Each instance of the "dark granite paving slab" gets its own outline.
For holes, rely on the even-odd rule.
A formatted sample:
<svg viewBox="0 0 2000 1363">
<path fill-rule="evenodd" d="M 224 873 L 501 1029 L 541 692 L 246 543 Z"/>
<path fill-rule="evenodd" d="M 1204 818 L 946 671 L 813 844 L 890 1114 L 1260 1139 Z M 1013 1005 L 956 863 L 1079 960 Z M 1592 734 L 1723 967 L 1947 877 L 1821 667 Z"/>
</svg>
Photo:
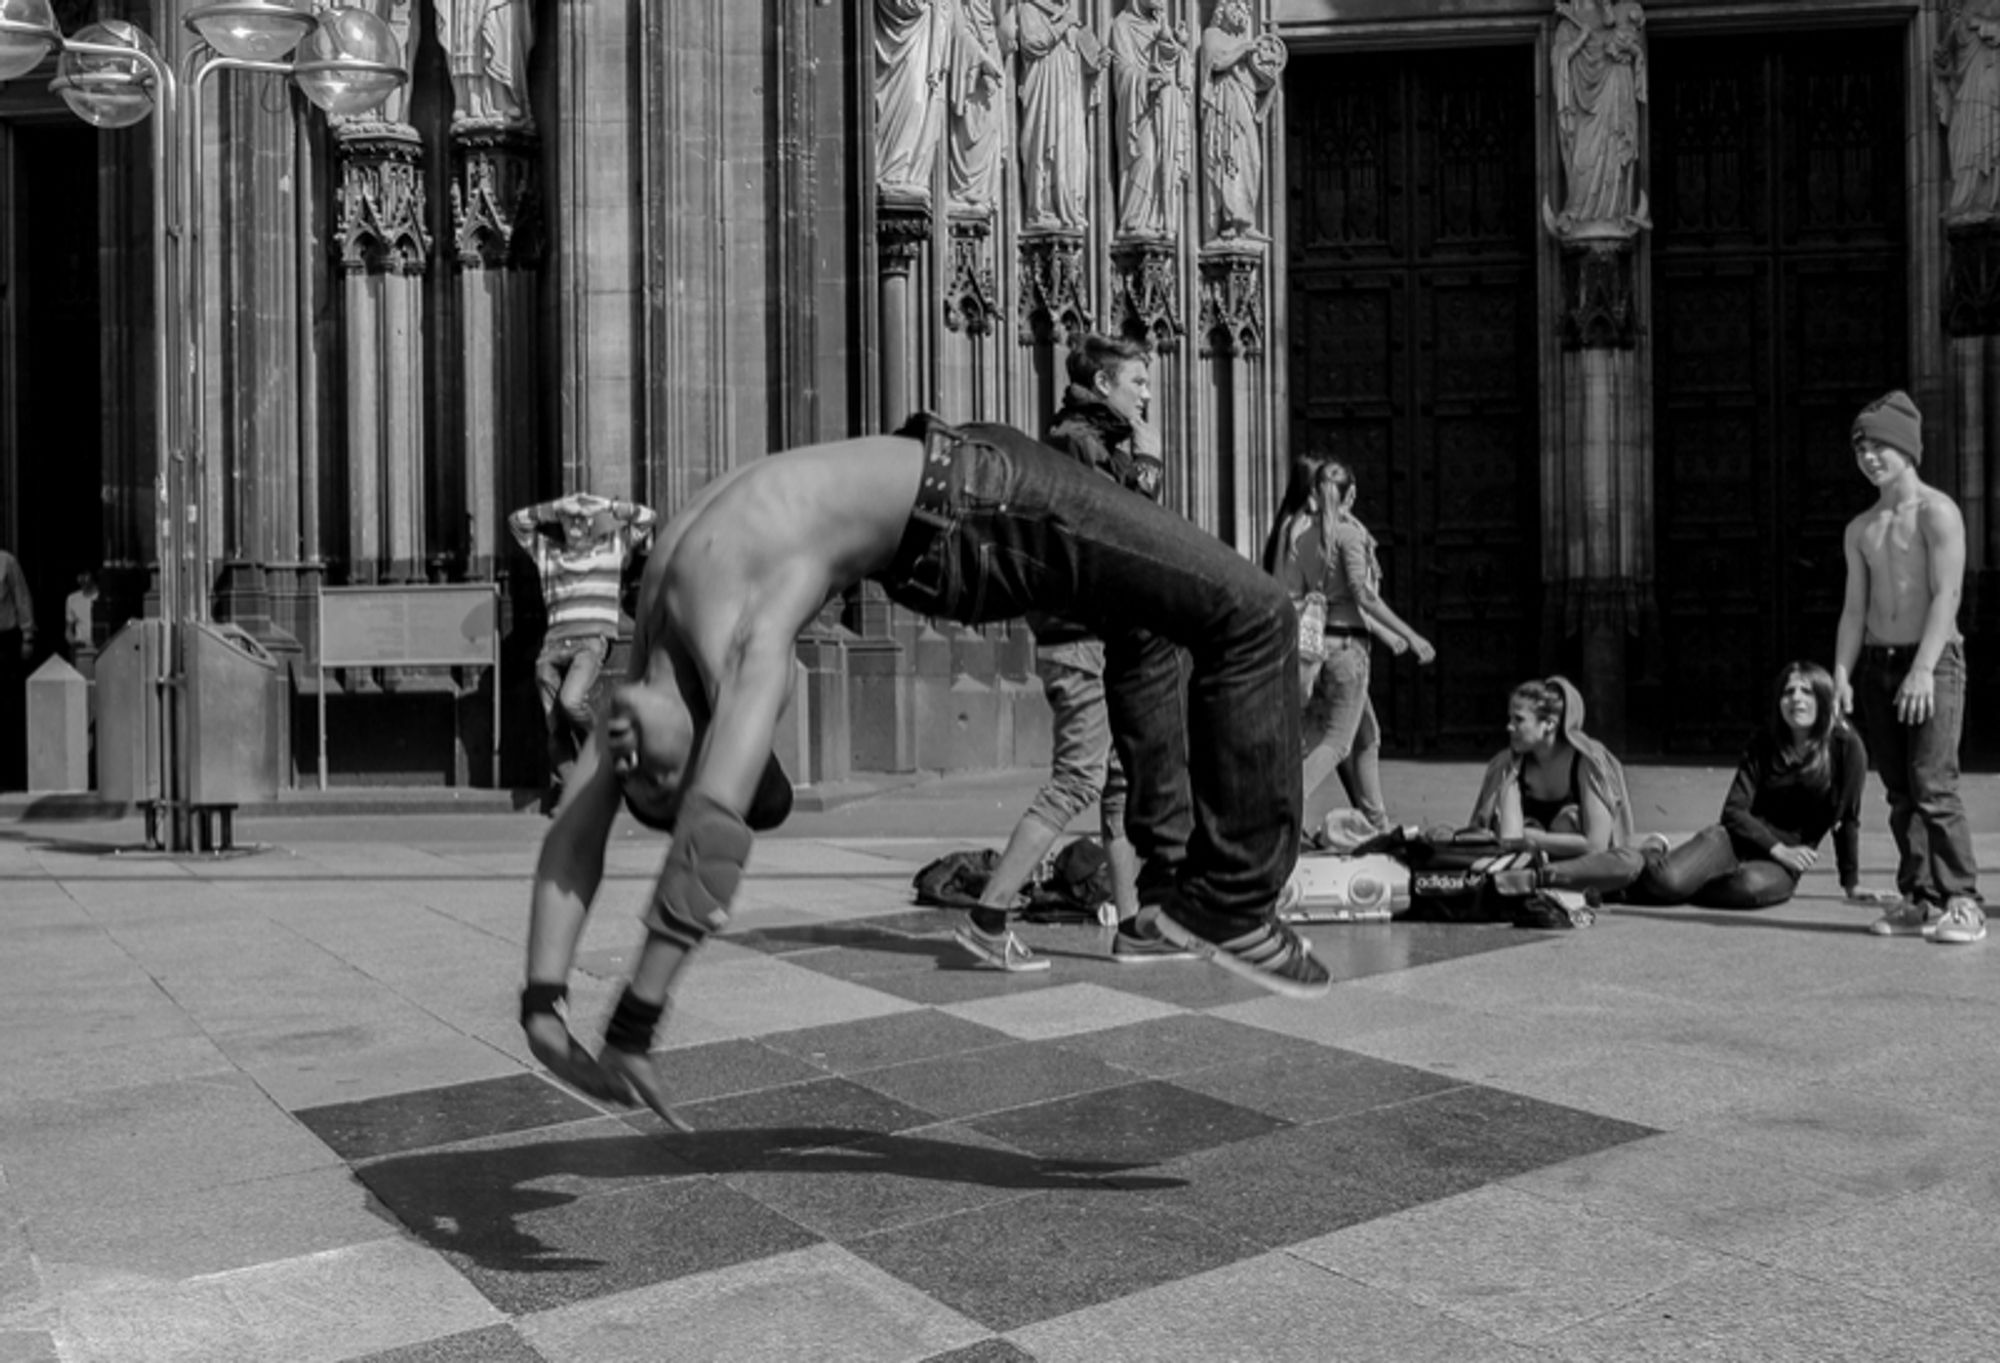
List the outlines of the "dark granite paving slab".
<svg viewBox="0 0 2000 1363">
<path fill-rule="evenodd" d="M 1090 1056 L 1040 1043 L 1015 1042 L 1006 1045 L 961 1055 L 945 1056 L 867 1071 L 856 1077 L 856 1082 L 896 1100 L 945 1118 L 961 1118 L 1009 1109 L 1131 1083 L 1131 1073 Z"/>
<path fill-rule="evenodd" d="M 921 1363 L 1035 1363 L 1035 1356 L 1024 1351 L 1010 1342 L 999 1339 L 989 1339 L 967 1347 L 932 1356 Z"/>
<path fill-rule="evenodd" d="M 1315 1047 L 1304 1050 L 1291 1047 L 1261 1058 L 1222 1065 L 1178 1076 L 1175 1082 L 1182 1087 L 1300 1125 L 1327 1120 L 1462 1086 L 1463 1082 L 1416 1068 L 1344 1051 Z"/>
<path fill-rule="evenodd" d="M 889 1134 L 936 1123 L 937 1115 L 894 1100 L 846 1078 L 831 1077 L 712 1101 L 678 1106 L 677 1113 L 695 1129 L 692 1135 L 668 1133 L 659 1136 L 676 1155 L 703 1171 L 722 1172 L 755 1169 L 760 1162 L 787 1151 L 853 1144 L 873 1136 Z M 650 1133 L 663 1131 L 658 1119 L 646 1112 L 624 1119 L 633 1129 Z"/>
<path fill-rule="evenodd" d="M 898 1135 L 872 1138 L 849 1146 L 774 1153 L 755 1171 L 728 1175 L 728 1184 L 807 1228 L 838 1242 L 1051 1190 L 1100 1188 L 1099 1170 L 1058 1165 L 1015 1151 L 964 1127 L 947 1124 Z"/>
<path fill-rule="evenodd" d="M 1301 929 L 1311 939 L 1316 955 L 1337 982 L 1391 973 L 1428 964 L 1546 941 L 1546 935 L 1522 931 L 1507 925 L 1414 923 L 1398 921 L 1389 923 L 1306 925 Z"/>
<path fill-rule="evenodd" d="M 1138 1173 L 1155 1185 L 1145 1195 L 1167 1209 L 1269 1248 L 1292 1244 L 1478 1188 L 1488 1181 L 1477 1158 L 1467 1156 L 1439 1165 L 1417 1158 L 1381 1158 L 1372 1131 L 1365 1128 L 1371 1116 L 1278 1132 L 1266 1138 L 1189 1155 Z M 1130 1175 L 1113 1175 L 1111 1181 L 1120 1184 Z"/>
<path fill-rule="evenodd" d="M 919 937 L 896 934 L 881 934 L 864 943 L 839 945 L 786 958 L 791 962 L 836 979 L 873 984 L 884 976 L 964 967 L 972 958 L 948 936 Z"/>
<path fill-rule="evenodd" d="M 1195 1151 L 1260 1137 L 1285 1125 L 1280 1120 L 1160 1081 L 1144 1080 L 1126 1085 L 972 1119 L 964 1124 L 1017 1148 L 1048 1158 L 1132 1166 L 1147 1166 Z"/>
<path fill-rule="evenodd" d="M 570 1200 L 521 1214 L 505 1227 L 489 1227 L 490 1234 L 459 1237 L 442 1251 L 495 1307 L 511 1315 L 540 1311 L 752 1261 L 818 1244 L 819 1237 L 712 1177 L 651 1184 L 613 1195 Z"/>
<path fill-rule="evenodd" d="M 450 1249 L 465 1241 L 498 1241 L 519 1217 L 566 1203 L 693 1175 L 697 1171 L 665 1141 L 636 1132 L 617 1118 L 605 1117 L 592 1122 L 505 1136 L 445 1148 L 402 1153 L 357 1166 L 354 1174 L 414 1235 L 437 1248 Z"/>
<path fill-rule="evenodd" d="M 532 1073 L 300 1110 L 293 1115 L 340 1156 L 352 1161 L 504 1133 L 588 1119 L 601 1115 L 598 1109 Z"/>
<path fill-rule="evenodd" d="M 512 1325 L 499 1325 L 464 1333 L 364 1356 L 349 1363 L 548 1363 L 547 1359 L 523 1340 Z"/>
<path fill-rule="evenodd" d="M 1436 1125 L 1455 1125 L 1487 1142 L 1519 1150 L 1533 1162 L 1524 1167 L 1536 1168 L 1657 1134 L 1657 1129 L 1486 1086 L 1466 1085 L 1433 1095 L 1396 1111 L 1409 1113 L 1413 1119 Z"/>
<path fill-rule="evenodd" d="M 654 1052 L 652 1058 L 673 1104 L 681 1105 L 752 1092 L 824 1077 L 825 1069 L 759 1041 L 738 1039 Z"/>
<path fill-rule="evenodd" d="M 927 1006 L 942 1006 L 1036 991 L 1075 981 L 1059 969 L 1029 973 L 1011 973 L 983 965 L 965 952 L 954 947 L 937 961 L 935 970 L 899 972 L 869 977 L 866 986 L 891 996 Z M 813 958 L 799 958 L 793 963 L 810 967 Z"/>
<path fill-rule="evenodd" d="M 736 945 L 775 955 L 822 951 L 831 948 L 859 948 L 907 940 L 909 935 L 884 928 L 879 919 L 859 919 L 833 923 L 808 923 L 725 934 L 721 939 Z"/>
<path fill-rule="evenodd" d="M 1238 1261 L 1256 1252 L 1255 1245 L 1188 1220 L 1138 1197 L 1105 1189 L 1094 1192 L 1052 1192 L 849 1241 L 847 1249 L 990 1329 L 1002 1332 L 1091 1306 Z"/>
<path fill-rule="evenodd" d="M 1061 1038 L 1052 1043 L 1061 1049 L 1087 1054 L 1142 1075 L 1164 1079 L 1217 1066 L 1241 1064 L 1293 1052 L 1312 1054 L 1325 1049 L 1316 1043 L 1288 1037 L 1267 1030 L 1200 1014 L 1179 1014 Z"/>
<path fill-rule="evenodd" d="M 833 1074 L 851 1075 L 876 1068 L 968 1052 L 1011 1043 L 1012 1038 L 1004 1032 L 929 1008 L 769 1035 L 761 1038 L 761 1045 Z"/>
</svg>

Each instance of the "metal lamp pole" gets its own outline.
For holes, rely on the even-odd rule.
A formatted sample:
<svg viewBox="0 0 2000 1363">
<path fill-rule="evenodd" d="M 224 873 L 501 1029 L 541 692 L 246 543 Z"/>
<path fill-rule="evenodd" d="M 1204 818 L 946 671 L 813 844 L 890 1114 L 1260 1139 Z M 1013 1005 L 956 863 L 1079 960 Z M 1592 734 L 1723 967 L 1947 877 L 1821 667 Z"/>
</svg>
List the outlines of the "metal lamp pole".
<svg viewBox="0 0 2000 1363">
<path fill-rule="evenodd" d="M 54 49 L 63 52 L 53 86 L 79 116 L 101 128 L 123 128 L 154 116 L 151 155 L 155 191 L 152 252 L 156 295 L 155 343 L 156 475 L 162 640 L 154 710 L 159 756 L 159 836 L 169 852 L 194 851 L 194 753 L 189 740 L 190 626 L 209 618 L 203 516 L 207 463 L 201 425 L 206 338 L 203 333 L 204 261 L 198 239 L 205 186 L 200 105 L 203 86 L 216 71 L 231 69 L 281 74 L 294 80 L 313 103 L 331 113 L 354 114 L 373 107 L 407 79 L 399 46 L 385 21 L 358 7 L 307 10 L 302 0 L 220 0 L 192 5 L 183 20 L 197 37 L 179 76 L 143 31 L 123 21 L 102 21 L 64 38 L 47 0 L 0 0 L 0 82 L 29 72 Z"/>
</svg>

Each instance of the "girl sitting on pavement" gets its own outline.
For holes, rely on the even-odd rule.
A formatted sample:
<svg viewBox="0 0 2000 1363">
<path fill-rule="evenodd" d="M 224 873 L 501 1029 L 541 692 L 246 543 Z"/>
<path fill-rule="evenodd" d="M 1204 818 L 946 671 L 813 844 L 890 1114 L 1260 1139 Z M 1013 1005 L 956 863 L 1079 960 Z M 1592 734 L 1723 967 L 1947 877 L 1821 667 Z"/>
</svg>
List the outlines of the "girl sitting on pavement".
<svg viewBox="0 0 2000 1363">
<path fill-rule="evenodd" d="M 1583 731 L 1584 705 L 1579 691 L 1566 678 L 1555 676 L 1518 685 L 1509 698 L 1508 746 L 1488 763 L 1471 822 L 1505 840 L 1523 842 L 1541 852 L 1536 867 L 1495 873 L 1493 886 L 1503 894 L 1526 894 L 1539 888 L 1593 892 L 1609 896 L 1625 889 L 1639 876 L 1645 864 L 1635 842 L 1630 799 L 1622 764 L 1606 747 Z"/>
<path fill-rule="evenodd" d="M 1626 891 L 1626 902 L 1659 905 L 1691 903 L 1703 907 L 1743 910 L 1769 907 L 1792 899 L 1803 873 L 1818 862 L 1818 844 L 1832 831 L 1839 884 L 1850 903 L 1880 903 L 1890 897 L 1858 886 L 1859 806 L 1869 763 L 1859 735 L 1835 711 L 1832 676 L 1816 663 L 1795 660 L 1778 672 L 1770 721 L 1754 734 L 1742 755 L 1717 824 L 1704 828 L 1669 852 L 1647 851 L 1641 877 Z"/>
</svg>

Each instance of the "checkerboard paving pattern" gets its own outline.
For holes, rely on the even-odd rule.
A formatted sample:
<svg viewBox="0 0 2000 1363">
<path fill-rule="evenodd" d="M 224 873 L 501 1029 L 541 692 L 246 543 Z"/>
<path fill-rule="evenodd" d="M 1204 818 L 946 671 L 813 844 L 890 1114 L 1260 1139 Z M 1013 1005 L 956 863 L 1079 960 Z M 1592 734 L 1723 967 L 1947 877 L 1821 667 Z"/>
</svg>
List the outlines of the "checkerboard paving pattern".
<svg viewBox="0 0 2000 1363">
<path fill-rule="evenodd" d="M 1651 1129 L 1246 1025 L 1212 1013 L 1262 992 L 1205 965 L 1109 962 L 1096 928 L 1028 926 L 1022 930 L 1055 967 L 1035 976 L 976 969 L 949 940 L 950 916 L 921 911 L 736 934 L 721 942 L 737 963 L 783 965 L 795 992 L 824 988 L 842 1001 L 844 1020 L 679 1046 L 659 1054 L 692 1135 L 673 1134 L 649 1114 L 605 1110 L 532 1073 L 298 1112 L 405 1228 L 444 1256 L 509 1322 L 373 1356 L 377 1363 L 794 1356 L 803 1321 L 832 1357 L 1031 1359 L 1034 1327 L 1190 1279 L 1213 1283 L 1286 1247 L 1655 1133 Z M 1362 978 L 1482 951 L 1533 949 L 1542 937 L 1509 929 L 1390 924 L 1318 930 L 1315 948 L 1340 980 Z"/>
</svg>

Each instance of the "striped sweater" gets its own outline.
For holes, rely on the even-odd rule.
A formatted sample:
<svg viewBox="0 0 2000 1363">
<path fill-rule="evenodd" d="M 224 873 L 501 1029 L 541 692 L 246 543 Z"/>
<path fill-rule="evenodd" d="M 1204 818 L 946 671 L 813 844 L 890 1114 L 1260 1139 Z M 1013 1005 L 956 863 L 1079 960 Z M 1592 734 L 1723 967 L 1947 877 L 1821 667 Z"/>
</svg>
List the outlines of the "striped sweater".
<svg viewBox="0 0 2000 1363">
<path fill-rule="evenodd" d="M 598 635 L 615 636 L 619 629 L 621 575 L 627 558 L 651 533 L 657 515 L 649 508 L 627 503 L 615 503 L 630 514 L 612 517 L 613 529 L 579 546 L 549 538 L 538 531 L 538 526 L 555 518 L 546 505 L 515 511 L 508 521 L 514 536 L 535 562 L 540 578 L 547 619 L 546 640 Z"/>
</svg>

